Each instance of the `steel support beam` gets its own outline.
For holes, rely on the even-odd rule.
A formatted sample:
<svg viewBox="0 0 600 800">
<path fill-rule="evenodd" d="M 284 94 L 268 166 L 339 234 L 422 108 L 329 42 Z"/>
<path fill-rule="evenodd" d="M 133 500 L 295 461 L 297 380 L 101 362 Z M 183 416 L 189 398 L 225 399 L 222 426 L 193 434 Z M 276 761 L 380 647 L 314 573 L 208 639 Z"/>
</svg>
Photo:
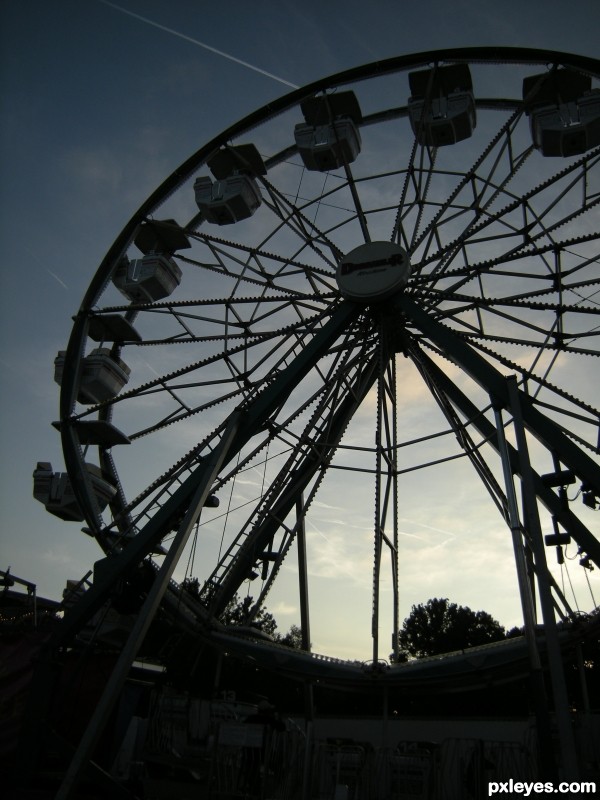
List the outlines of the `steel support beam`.
<svg viewBox="0 0 600 800">
<path fill-rule="evenodd" d="M 211 455 L 203 460 L 135 537 L 117 554 L 110 555 L 101 561 L 102 567 L 97 578 L 78 603 L 70 608 L 48 642 L 37 666 L 31 688 L 29 705 L 30 713 L 21 735 L 16 762 L 16 773 L 27 771 L 28 778 L 35 776 L 41 745 L 40 722 L 46 718 L 56 675 L 56 652 L 67 645 L 109 598 L 115 584 L 152 553 L 180 516 L 189 508 L 201 485 L 205 484 L 207 475 L 212 475 Z M 358 316 L 361 310 L 356 304 L 345 302 L 340 305 L 322 327 L 316 330 L 314 336 L 293 362 L 278 373 L 274 381 L 247 407 L 234 412 L 239 418 L 236 431 L 221 464 L 221 468 L 232 460 L 250 439 L 262 430 L 268 421 L 285 402 L 298 383 L 329 350 L 337 339 Z M 69 438 L 69 431 L 63 431 L 63 438 Z"/>
<path fill-rule="evenodd" d="M 524 512 L 535 563 L 538 589 L 542 613 L 554 702 L 554 707 L 563 762 L 563 773 L 560 777 L 574 782 L 578 777 L 579 771 L 565 680 L 550 585 L 543 537 L 535 493 L 527 440 L 521 412 L 520 394 L 515 376 L 510 376 L 507 380 L 511 413 L 513 417 L 513 426 L 515 431 L 523 491 Z"/>
<path fill-rule="evenodd" d="M 504 429 L 501 410 L 497 409 L 495 413 L 498 441 L 506 489 L 508 517 L 507 521 L 511 530 L 517 575 L 524 625 L 525 639 L 527 643 L 530 673 L 529 678 L 536 721 L 540 756 L 541 775 L 551 781 L 558 779 L 558 774 L 551 733 L 551 721 L 544 677 L 536 634 L 536 623 L 534 603 L 535 587 L 531 585 L 527 572 L 522 525 L 520 519 L 510 455 Z"/>
<path fill-rule="evenodd" d="M 57 795 L 57 800 L 67 800 L 76 788 L 80 778 L 90 759 L 123 687 L 142 642 L 148 631 L 182 553 L 209 494 L 213 483 L 227 457 L 239 425 L 239 415 L 233 415 L 218 445 L 206 462 L 202 478 L 152 586 L 137 616 L 136 620 L 87 727 L 80 741 Z"/>
<path fill-rule="evenodd" d="M 297 526 L 298 565 L 299 573 L 299 591 L 301 624 L 302 646 L 303 650 L 310 652 L 311 648 L 310 619 L 307 559 L 306 548 L 306 538 L 304 512 L 304 504 L 302 494 L 296 502 Z"/>
<path fill-rule="evenodd" d="M 208 467 L 204 459 L 158 511 L 140 532 L 131 540 L 119 554 L 106 557 L 101 581 L 94 583 L 81 600 L 66 613 L 64 619 L 49 644 L 52 648 L 62 646 L 81 628 L 106 601 L 117 580 L 125 575 L 151 553 L 170 529 L 173 521 L 190 503 Z M 300 380 L 304 378 L 318 360 L 327 353 L 329 349 L 361 310 L 353 304 L 344 302 L 332 315 L 328 321 L 315 335 L 292 364 L 282 370 L 273 382 L 241 415 L 239 427 L 223 465 L 231 461 L 248 441 L 259 432 L 270 418 L 284 403 Z"/>
<path fill-rule="evenodd" d="M 267 515 L 256 526 L 249 537 L 242 543 L 232 564 L 210 605 L 211 613 L 215 615 L 220 613 L 225 607 L 253 566 L 257 552 L 265 548 L 273 538 L 283 521 L 294 508 L 298 500 L 322 465 L 332 456 L 349 422 L 377 378 L 378 357 L 376 356 L 359 375 L 355 383 L 347 393 L 337 408 L 331 412 L 331 419 L 322 437 L 314 441 L 291 474 L 282 490 L 274 501 Z"/>
<path fill-rule="evenodd" d="M 576 541 L 600 569 L 600 542 L 571 510 L 565 507 L 556 493 L 544 484 L 540 476 L 532 469 L 531 473 L 535 494 L 547 509 Z M 481 434 L 484 439 L 499 453 L 499 445 L 496 427 L 484 415 L 482 411 L 470 400 L 429 356 L 420 350 L 418 357 L 432 377 L 435 382 L 451 401 Z M 513 474 L 520 475 L 521 466 L 517 450 L 508 443 L 508 451 Z M 498 373 L 496 374 L 504 381 L 505 377 Z M 475 358 L 481 358 L 478 354 L 474 353 Z M 506 391 L 505 398 L 508 403 L 508 395 Z M 524 396 L 521 391 L 520 396 Z"/>
<path fill-rule="evenodd" d="M 419 306 L 406 294 L 400 294 L 395 300 L 397 311 L 404 312 L 411 322 L 457 364 L 490 395 L 495 407 L 510 409 L 510 398 L 504 376 L 453 331 L 435 319 L 432 313 L 424 310 Z M 560 460 L 580 478 L 583 483 L 588 483 L 600 493 L 600 466 L 571 440 L 556 424 L 537 409 L 529 396 L 520 391 L 520 402 L 524 427 L 552 452 L 559 454 Z"/>
</svg>

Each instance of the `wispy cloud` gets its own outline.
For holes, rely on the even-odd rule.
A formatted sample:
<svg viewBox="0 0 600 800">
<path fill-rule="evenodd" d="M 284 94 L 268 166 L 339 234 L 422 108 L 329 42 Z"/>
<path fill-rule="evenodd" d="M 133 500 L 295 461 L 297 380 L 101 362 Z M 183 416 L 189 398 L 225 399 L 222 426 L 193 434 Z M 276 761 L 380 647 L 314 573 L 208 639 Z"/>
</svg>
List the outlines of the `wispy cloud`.
<svg viewBox="0 0 600 800">
<path fill-rule="evenodd" d="M 298 609 L 296 605 L 290 604 L 283 601 L 279 601 L 273 608 L 272 610 L 275 616 L 282 615 L 292 615 L 298 613 Z"/>
<path fill-rule="evenodd" d="M 173 29 L 162 25 L 148 18 L 128 10 L 106 0 L 98 0 L 103 4 L 139 20 L 158 29 L 171 34 L 179 38 L 201 47 L 208 51 L 220 56 L 278 82 L 294 89 L 300 87 L 269 72 L 198 40 Z"/>
<path fill-rule="evenodd" d="M 354 552 L 349 552 L 344 545 L 344 537 L 338 533 L 331 533 L 327 536 L 312 520 L 306 519 L 307 527 L 311 540 L 315 534 L 326 543 L 314 548 L 314 554 L 311 563 L 311 574 L 319 577 L 336 578 L 346 577 L 350 579 L 353 585 L 363 585 L 366 579 L 368 583 L 370 573 L 364 569 L 369 562 Z"/>
<path fill-rule="evenodd" d="M 124 184 L 124 170 L 121 157 L 105 145 L 96 147 L 90 146 L 78 146 L 65 151 L 62 155 L 59 165 L 64 175 L 76 181 L 78 190 L 97 196 L 98 191 L 106 194 L 110 192 L 116 194 Z"/>
</svg>

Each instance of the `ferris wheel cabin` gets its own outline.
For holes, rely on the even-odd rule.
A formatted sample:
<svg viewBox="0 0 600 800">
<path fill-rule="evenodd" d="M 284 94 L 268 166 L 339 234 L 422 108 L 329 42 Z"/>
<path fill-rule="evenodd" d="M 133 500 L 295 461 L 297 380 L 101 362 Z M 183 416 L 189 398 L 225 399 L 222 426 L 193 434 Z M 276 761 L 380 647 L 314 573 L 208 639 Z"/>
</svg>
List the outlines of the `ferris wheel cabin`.
<svg viewBox="0 0 600 800">
<path fill-rule="evenodd" d="M 197 178 L 194 184 L 195 201 L 206 222 L 221 225 L 227 225 L 251 217 L 261 204 L 262 199 L 255 177 L 266 174 L 266 168 L 260 155 L 254 145 L 247 144 L 218 150 L 206 163 L 216 179 L 214 183 L 208 175 Z"/>
<path fill-rule="evenodd" d="M 530 127 L 534 146 L 545 156 L 570 156 L 579 155 L 600 144 L 600 90 L 592 90 L 590 76 L 564 69 L 560 69 L 547 74 L 541 74 L 530 76 L 523 81 L 523 97 L 530 120 Z"/>
<path fill-rule="evenodd" d="M 48 512 L 66 521 L 84 521 L 84 516 L 76 499 L 68 473 L 53 472 L 51 462 L 38 462 L 33 474 L 34 485 L 33 490 L 33 497 L 43 504 Z M 116 488 L 102 477 L 101 469 L 94 464 L 86 463 L 86 468 L 100 511 L 104 509 L 116 494 Z"/>
<path fill-rule="evenodd" d="M 82 368 L 77 401 L 83 404 L 97 404 L 115 397 L 129 380 L 130 368 L 120 359 L 113 357 L 107 348 L 95 348 L 88 356 L 82 359 Z M 57 384 L 61 385 L 65 363 L 66 351 L 59 351 L 54 363 L 55 367 L 54 379 Z"/>
<path fill-rule="evenodd" d="M 354 161 L 360 153 L 361 139 L 358 127 L 362 119 L 362 114 L 354 92 L 349 91 L 335 94 L 309 98 L 300 105 L 306 122 L 295 125 L 294 132 L 295 143 L 307 170 L 324 172 L 340 168 Z"/>
<path fill-rule="evenodd" d="M 173 259 L 163 254 L 153 253 L 138 259 L 129 260 L 125 255 L 122 259 L 113 277 L 113 283 L 125 297 L 133 302 L 153 302 L 169 296 L 177 287 L 181 283 L 182 271 Z"/>
<path fill-rule="evenodd" d="M 476 125 L 476 116 L 471 75 L 468 65 L 459 64 L 408 73 L 411 93 L 408 104 L 409 119 L 414 134 L 420 144 L 438 147 L 453 144 L 470 137 Z"/>
</svg>

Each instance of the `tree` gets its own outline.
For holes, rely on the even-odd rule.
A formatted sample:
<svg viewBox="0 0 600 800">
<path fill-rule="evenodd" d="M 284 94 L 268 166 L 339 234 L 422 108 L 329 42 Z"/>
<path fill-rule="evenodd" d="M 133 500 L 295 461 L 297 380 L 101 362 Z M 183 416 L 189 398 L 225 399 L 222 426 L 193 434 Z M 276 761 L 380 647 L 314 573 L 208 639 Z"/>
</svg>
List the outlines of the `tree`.
<svg viewBox="0 0 600 800">
<path fill-rule="evenodd" d="M 524 626 L 518 627 L 519 626 L 514 626 L 506 632 L 506 638 L 509 639 L 524 636 L 525 632 Z"/>
<path fill-rule="evenodd" d="M 410 615 L 406 618 L 398 634 L 401 649 L 414 657 L 419 658 L 458 650 L 500 640 L 505 638 L 505 629 L 489 613 L 482 611 L 474 612 L 469 608 L 452 603 L 446 598 L 432 598 L 425 604 L 413 605 Z"/>
<path fill-rule="evenodd" d="M 253 605 L 253 596 L 246 596 L 241 602 L 236 594 L 228 604 L 220 620 L 228 625 L 250 625 L 272 636 L 274 641 L 294 649 L 302 649 L 302 634 L 300 626 L 292 625 L 286 634 L 282 634 L 277 631 L 277 623 L 273 615 L 262 605 L 250 622 L 249 618 Z"/>
<path fill-rule="evenodd" d="M 302 650 L 302 629 L 298 626 L 293 624 L 286 635 L 277 635 L 276 640 L 278 643 L 294 649 Z"/>
<path fill-rule="evenodd" d="M 273 615 L 262 605 L 251 620 L 250 613 L 253 607 L 253 596 L 247 596 L 241 601 L 236 593 L 227 605 L 221 617 L 221 621 L 226 625 L 255 627 L 273 637 L 274 641 L 294 649 L 302 649 L 302 632 L 300 627 L 293 624 L 285 635 L 277 632 L 277 623 Z M 199 582 L 197 578 L 186 578 L 183 582 L 184 589 L 195 597 L 199 597 Z"/>
<path fill-rule="evenodd" d="M 252 620 L 250 620 L 250 615 L 253 605 L 253 597 L 248 595 L 240 601 L 236 593 L 226 607 L 221 617 L 221 621 L 227 625 L 250 625 L 274 637 L 277 627 L 277 622 L 271 613 L 267 611 L 264 605 L 260 607 Z"/>
</svg>

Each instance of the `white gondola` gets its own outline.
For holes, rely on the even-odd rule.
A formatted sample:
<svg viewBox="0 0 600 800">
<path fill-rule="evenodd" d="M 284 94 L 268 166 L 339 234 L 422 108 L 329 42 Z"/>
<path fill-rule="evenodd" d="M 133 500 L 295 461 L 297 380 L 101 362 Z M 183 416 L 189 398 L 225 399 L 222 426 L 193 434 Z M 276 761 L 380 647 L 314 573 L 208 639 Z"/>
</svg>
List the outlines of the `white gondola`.
<svg viewBox="0 0 600 800">
<path fill-rule="evenodd" d="M 63 520 L 70 521 L 83 521 L 84 517 L 76 500 L 70 480 L 67 473 L 53 472 L 51 462 L 38 462 L 33 474 L 33 496 L 44 505 L 49 512 Z M 102 477 L 100 468 L 92 464 L 85 464 L 98 505 L 101 512 L 116 494 L 116 488 Z"/>
<path fill-rule="evenodd" d="M 296 125 L 294 131 L 296 146 L 307 170 L 324 172 L 337 169 L 353 162 L 361 151 L 361 139 L 358 127 L 362 117 L 358 102 L 353 92 L 342 92 L 322 97 L 310 98 L 300 104 L 306 121 Z"/>
<path fill-rule="evenodd" d="M 454 144 L 470 137 L 476 125 L 476 111 L 469 68 L 465 65 L 455 65 L 410 73 L 409 78 L 411 93 L 408 103 L 409 120 L 414 134 L 420 144 L 437 147 Z"/>
<path fill-rule="evenodd" d="M 300 123 L 295 126 L 294 135 L 299 154 L 308 170 L 324 172 L 340 168 L 345 164 L 353 162 L 357 157 L 360 151 L 361 143 L 360 133 L 351 119 L 342 119 L 327 125 L 314 127 L 304 123 Z"/>
<path fill-rule="evenodd" d="M 96 348 L 82 361 L 81 374 L 77 399 L 81 404 L 96 404 L 116 397 L 123 387 L 129 381 L 130 369 L 122 360 L 114 358 L 107 348 Z M 66 351 L 59 351 L 54 363 L 55 367 L 54 378 L 57 384 L 62 385 Z"/>
<path fill-rule="evenodd" d="M 600 144 L 600 90 L 591 90 L 591 77 L 563 69 L 553 73 L 530 76 L 523 81 L 523 95 L 530 121 L 530 127 L 533 144 L 545 157 L 565 157 L 579 155 Z"/>
<path fill-rule="evenodd" d="M 260 191 L 254 179 L 248 175 L 238 174 L 214 182 L 207 176 L 197 178 L 194 184 L 195 200 L 206 222 L 222 225 L 232 224 L 253 215 L 261 203 Z"/>
<path fill-rule="evenodd" d="M 138 259 L 129 260 L 126 256 L 120 261 L 113 277 L 113 282 L 117 289 L 127 298 L 133 302 L 155 302 L 171 295 L 181 282 L 182 272 L 173 258 L 161 253 L 151 253 Z"/>
<path fill-rule="evenodd" d="M 194 184 L 195 201 L 206 222 L 222 225 L 232 224 L 252 216 L 262 203 L 261 193 L 255 178 L 266 173 L 266 167 L 256 147 L 250 143 L 220 149 L 207 160 L 207 165 L 216 179 L 214 183 L 208 175 L 197 178 Z"/>
</svg>

